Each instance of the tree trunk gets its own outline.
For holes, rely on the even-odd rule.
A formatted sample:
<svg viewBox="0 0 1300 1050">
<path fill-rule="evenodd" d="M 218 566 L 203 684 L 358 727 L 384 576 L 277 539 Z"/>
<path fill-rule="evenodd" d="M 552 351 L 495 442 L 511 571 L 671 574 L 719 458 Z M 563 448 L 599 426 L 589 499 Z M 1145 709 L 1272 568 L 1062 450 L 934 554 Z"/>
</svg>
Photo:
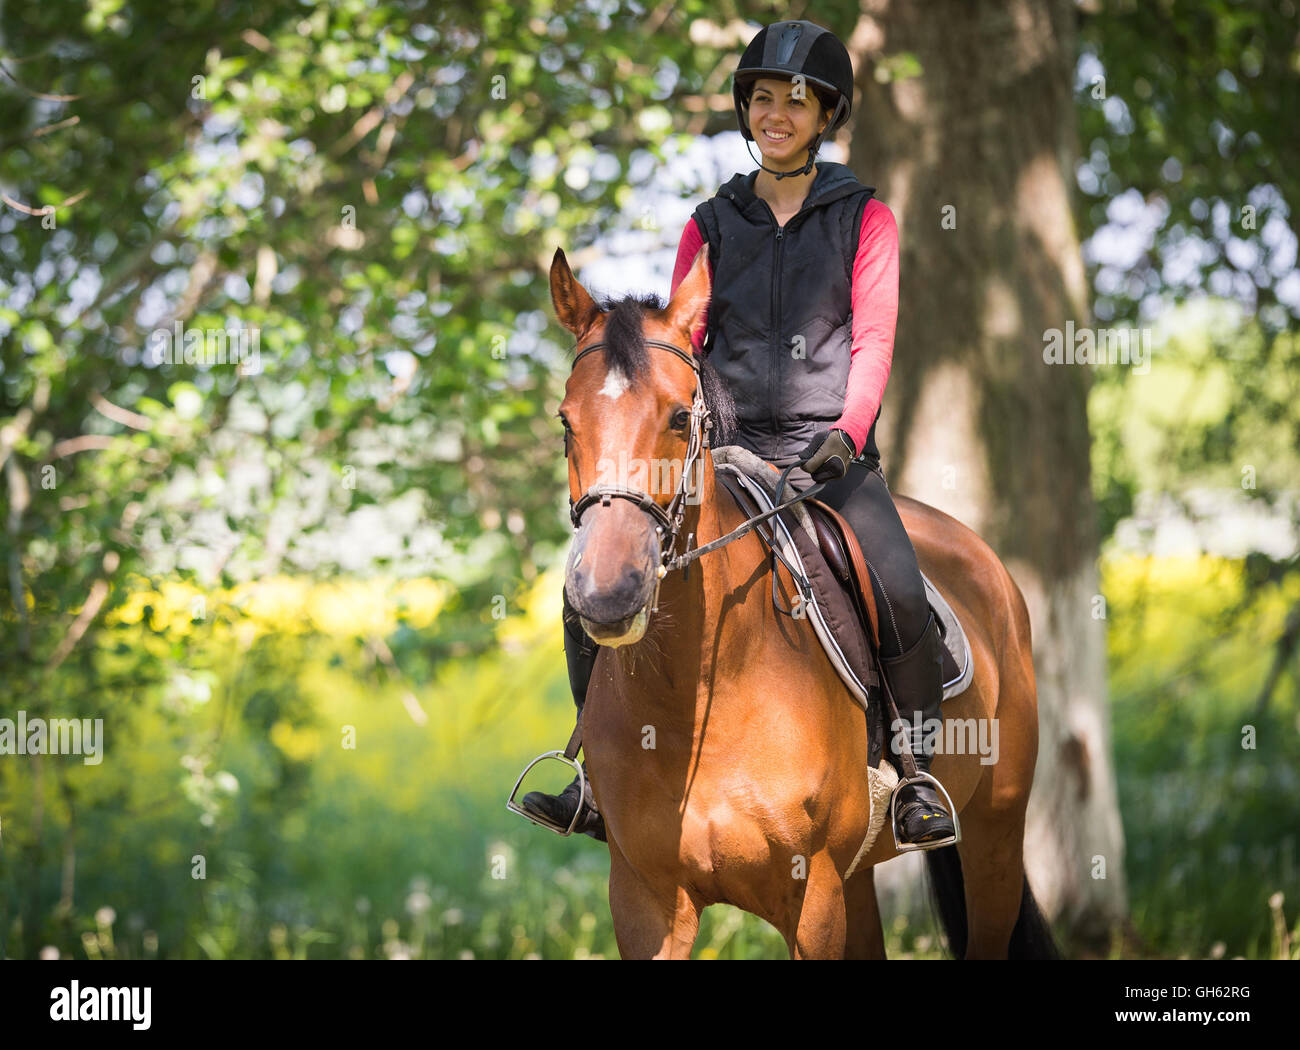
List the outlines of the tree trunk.
<svg viewBox="0 0 1300 1050">
<path fill-rule="evenodd" d="M 849 156 L 852 168 L 894 210 L 901 236 L 901 300 L 893 368 L 880 425 L 881 446 L 892 487 L 946 510 L 980 533 L 1003 558 L 1025 595 L 1032 619 L 1040 714 L 1040 749 L 1026 837 L 1027 870 L 1039 903 L 1078 943 L 1099 942 L 1127 915 L 1123 838 L 1111 758 L 1103 621 L 1097 568 L 1098 542 L 1090 484 L 1090 437 L 1086 419 L 1087 367 L 1044 363 L 1044 331 L 1090 326 L 1086 281 L 1072 211 L 1077 147 L 1072 89 L 1076 18 L 1071 0 L 1020 0 L 1013 2 L 867 0 L 850 41 L 859 87 Z M 922 68 L 909 77 L 905 53 L 913 54 Z"/>
</svg>

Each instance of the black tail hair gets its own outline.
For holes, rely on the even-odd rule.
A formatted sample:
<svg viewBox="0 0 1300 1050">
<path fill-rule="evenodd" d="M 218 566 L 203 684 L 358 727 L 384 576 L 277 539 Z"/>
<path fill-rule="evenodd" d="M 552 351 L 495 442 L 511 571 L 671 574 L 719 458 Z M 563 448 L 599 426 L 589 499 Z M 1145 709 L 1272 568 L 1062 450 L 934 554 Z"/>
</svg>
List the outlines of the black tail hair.
<svg viewBox="0 0 1300 1050">
<path fill-rule="evenodd" d="M 931 898 L 953 958 L 964 958 L 967 945 L 967 921 L 963 878 L 959 854 L 955 845 L 925 852 L 925 857 L 930 878 Z M 1050 928 L 1035 901 L 1026 876 L 1022 876 L 1023 882 L 1020 910 L 1008 945 L 1008 958 L 1030 960 L 1062 958 Z"/>
</svg>

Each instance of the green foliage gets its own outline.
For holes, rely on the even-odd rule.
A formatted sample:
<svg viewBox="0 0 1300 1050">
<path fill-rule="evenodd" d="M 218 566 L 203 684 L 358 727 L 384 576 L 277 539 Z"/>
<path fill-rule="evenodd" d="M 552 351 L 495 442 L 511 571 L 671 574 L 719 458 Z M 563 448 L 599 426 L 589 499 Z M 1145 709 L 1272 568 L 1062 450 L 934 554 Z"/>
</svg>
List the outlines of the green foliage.
<svg viewBox="0 0 1300 1050">
<path fill-rule="evenodd" d="M 1300 103 L 1300 68 L 1294 38 L 1297 10 L 1292 0 L 1214 0 L 1205 3 L 1116 1 L 1088 7 L 1080 16 L 1081 63 L 1076 88 L 1080 148 L 1078 218 L 1082 235 L 1126 233 L 1139 242 L 1131 258 L 1108 257 L 1089 266 L 1098 323 L 1153 328 L 1157 342 L 1151 374 L 1100 368 L 1088 410 L 1094 436 L 1093 477 L 1104 537 L 1132 510 L 1139 490 L 1165 495 L 1195 517 L 1185 498 L 1189 489 L 1219 484 L 1271 505 L 1300 524 L 1293 491 L 1300 445 L 1300 400 L 1294 389 L 1300 330 L 1294 294 L 1280 301 L 1279 288 L 1295 281 L 1295 238 L 1300 232 L 1300 140 L 1287 128 Z M 1192 311 L 1170 311 L 1170 305 L 1201 298 Z M 1255 475 L 1249 487 L 1241 484 L 1246 467 Z"/>
<path fill-rule="evenodd" d="M 1134 926 L 1156 954 L 1175 956 L 1277 957 L 1283 949 L 1274 912 L 1294 916 L 1281 927 L 1300 942 L 1300 924 L 1294 918 L 1300 899 L 1300 779 L 1300 693 L 1294 673 L 1265 709 L 1256 705 L 1260 683 L 1269 665 L 1269 649 L 1300 589 L 1294 577 L 1282 589 L 1241 609 L 1251 584 L 1243 563 L 1209 558 L 1121 559 L 1109 564 L 1106 578 L 1115 762 L 1126 841 L 1126 864 Z"/>
<path fill-rule="evenodd" d="M 677 136 L 731 126 L 729 112 L 700 115 L 700 100 L 725 89 L 728 20 L 787 18 L 783 5 L 673 5 L 339 2 L 55 0 L 0 9 L 0 253 L 0 491 L 5 600 L 0 603 L 0 715 L 102 718 L 113 759 L 93 768 L 67 758 L 0 764 L 0 955 L 166 956 L 612 955 L 600 848 L 553 838 L 504 813 L 502 794 L 525 756 L 556 745 L 570 716 L 555 623 L 514 643 L 486 610 L 500 596 L 513 612 L 563 548 L 566 477 L 554 418 L 570 339 L 551 320 L 546 272 L 557 245 L 573 255 L 619 224 Z M 1258 322 L 1171 344 L 1148 378 L 1106 372 L 1092 395 L 1097 493 L 1108 529 L 1144 490 L 1234 483 L 1244 463 L 1258 467 L 1257 499 L 1284 493 L 1300 446 L 1294 318 L 1276 307 L 1278 224 L 1296 230 L 1294 5 L 1108 3 L 1082 18 L 1082 46 L 1102 62 L 1112 104 L 1078 93 L 1086 165 L 1097 178 L 1078 216 L 1087 237 L 1129 187 L 1167 210 L 1152 247 L 1131 271 L 1096 276 L 1098 317 L 1129 318 L 1147 293 L 1252 289 Z M 1116 725 L 1130 842 L 1159 844 L 1130 870 L 1140 925 L 1157 948 L 1262 952 L 1277 922 L 1259 902 L 1271 890 L 1243 872 L 1203 916 L 1173 905 L 1177 884 L 1202 890 L 1218 854 L 1177 883 L 1166 861 L 1185 847 L 1145 821 L 1171 782 L 1187 805 L 1219 816 L 1193 846 L 1268 864 L 1265 838 L 1212 830 L 1266 822 L 1229 784 L 1226 736 L 1244 695 L 1230 667 L 1196 676 L 1181 707 L 1147 702 L 1164 687 L 1136 676 L 1143 654 L 1116 657 Z M 350 514 L 407 500 L 438 533 L 436 554 L 402 548 L 381 570 L 445 583 L 435 629 L 409 593 L 380 616 L 321 591 L 268 628 L 248 594 L 194 614 L 184 602 L 255 579 L 336 574 L 339 551 L 320 552 Z M 259 369 L 151 358 L 155 338 L 177 324 L 212 331 L 258 331 Z M 1258 672 L 1293 566 L 1255 559 L 1236 602 L 1258 627 L 1240 665 Z M 699 954 L 784 956 L 770 927 L 727 911 L 707 914 Z M 902 918 L 889 931 L 891 953 L 933 954 L 931 934 Z M 1173 282 L 1165 264 L 1195 237 L 1211 246 L 1193 279 Z M 813 15 L 847 37 L 859 20 L 858 4 L 834 2 Z M 910 54 L 882 62 L 882 77 L 926 77 Z M 1186 762 L 1166 747 L 1204 735 Z M 358 750 L 341 748 L 341 726 L 358 728 Z M 195 855 L 209 861 L 206 879 L 191 878 Z"/>
<path fill-rule="evenodd" d="M 1148 372 L 1129 375 L 1122 369 L 1101 369 L 1089 400 L 1094 486 L 1105 535 L 1134 512 L 1137 493 L 1166 494 L 1192 520 L 1205 516 L 1187 501 L 1192 492 L 1212 489 L 1269 507 L 1280 517 L 1300 521 L 1300 507 L 1294 506 L 1294 483 L 1300 473 L 1300 385 L 1294 363 L 1300 356 L 1300 331 L 1268 333 L 1231 301 L 1203 300 L 1173 309 L 1163 316 L 1152 347 Z"/>
<path fill-rule="evenodd" d="M 298 550 L 350 509 L 412 493 L 447 542 L 435 574 L 531 580 L 564 539 L 562 465 L 554 454 L 561 434 L 545 405 L 558 400 L 564 343 L 548 311 L 547 272 L 554 248 L 580 249 L 615 221 L 635 161 L 642 181 L 672 128 L 627 116 L 671 80 L 698 83 L 721 54 L 668 31 L 651 63 L 640 61 L 644 13 L 582 4 L 556 15 L 534 5 L 278 4 L 174 4 L 151 0 L 91 8 L 68 1 L 3 9 L 0 180 L 13 201 L 32 209 L 58 204 L 49 220 L 8 207 L 0 215 L 0 419 L 11 423 L 0 458 L 15 455 L 29 498 L 6 493 L 17 573 L 44 604 L 32 610 L 30 640 L 8 619 L 2 656 L 30 688 L 98 574 L 117 578 L 158 565 L 141 550 L 184 533 L 204 501 L 161 500 L 167 482 L 188 474 L 220 489 L 240 462 L 266 461 L 274 477 L 219 535 L 185 536 L 232 580 L 275 569 L 280 558 L 309 570 L 317 564 Z M 178 322 L 194 328 L 241 328 L 261 333 L 261 372 L 242 376 L 231 366 L 152 362 L 152 339 Z M 332 488 L 322 506 L 307 495 L 320 463 L 357 471 L 356 484 Z M 297 511 L 288 550 L 264 543 L 280 508 Z M 99 407 L 96 397 L 144 417 L 128 425 Z M 89 432 L 101 438 L 94 451 L 72 453 L 69 441 Z M 55 469 L 56 489 L 37 485 L 45 466 Z M 119 556 L 113 571 L 97 567 L 109 550 Z"/>
<path fill-rule="evenodd" d="M 1266 325 L 1275 330 L 1295 324 L 1295 313 L 1279 308 L 1275 286 L 1295 265 L 1282 260 L 1277 237 L 1264 233 L 1270 222 L 1300 233 L 1300 141 L 1286 129 L 1300 105 L 1300 67 L 1295 46 L 1296 6 L 1292 0 L 1209 0 L 1205 2 L 1113 0 L 1082 12 L 1080 24 L 1081 49 L 1099 61 L 1104 81 L 1079 84 L 1080 141 L 1086 169 L 1083 226 L 1089 233 L 1105 223 L 1110 202 L 1130 189 L 1164 208 L 1163 220 L 1150 247 L 1120 281 L 1098 292 L 1098 315 L 1105 319 L 1133 316 L 1134 305 L 1152 292 L 1167 292 L 1178 299 L 1199 288 L 1256 299 Z M 1182 278 L 1168 264 L 1197 240 L 1209 248 Z"/>
</svg>

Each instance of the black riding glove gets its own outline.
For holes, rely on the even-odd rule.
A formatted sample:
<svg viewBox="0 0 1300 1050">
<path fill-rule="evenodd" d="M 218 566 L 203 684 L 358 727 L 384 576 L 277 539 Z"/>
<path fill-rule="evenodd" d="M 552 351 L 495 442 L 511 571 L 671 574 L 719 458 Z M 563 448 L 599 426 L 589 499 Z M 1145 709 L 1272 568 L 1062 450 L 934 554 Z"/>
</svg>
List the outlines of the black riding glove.
<svg viewBox="0 0 1300 1050">
<path fill-rule="evenodd" d="M 847 434 L 838 427 L 828 430 L 819 431 L 801 454 L 801 467 L 817 482 L 828 482 L 842 477 L 847 473 L 848 465 L 858 455 Z"/>
</svg>

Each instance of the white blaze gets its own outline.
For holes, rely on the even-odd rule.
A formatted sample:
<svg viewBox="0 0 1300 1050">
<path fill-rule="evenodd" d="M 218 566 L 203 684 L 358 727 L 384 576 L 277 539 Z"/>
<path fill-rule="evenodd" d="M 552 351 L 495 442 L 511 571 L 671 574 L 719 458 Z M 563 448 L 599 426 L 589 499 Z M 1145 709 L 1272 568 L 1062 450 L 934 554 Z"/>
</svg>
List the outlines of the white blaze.
<svg viewBox="0 0 1300 1050">
<path fill-rule="evenodd" d="M 629 381 L 620 370 L 612 369 L 607 373 L 607 377 L 600 393 L 612 399 L 618 399 L 629 388 Z"/>
</svg>

